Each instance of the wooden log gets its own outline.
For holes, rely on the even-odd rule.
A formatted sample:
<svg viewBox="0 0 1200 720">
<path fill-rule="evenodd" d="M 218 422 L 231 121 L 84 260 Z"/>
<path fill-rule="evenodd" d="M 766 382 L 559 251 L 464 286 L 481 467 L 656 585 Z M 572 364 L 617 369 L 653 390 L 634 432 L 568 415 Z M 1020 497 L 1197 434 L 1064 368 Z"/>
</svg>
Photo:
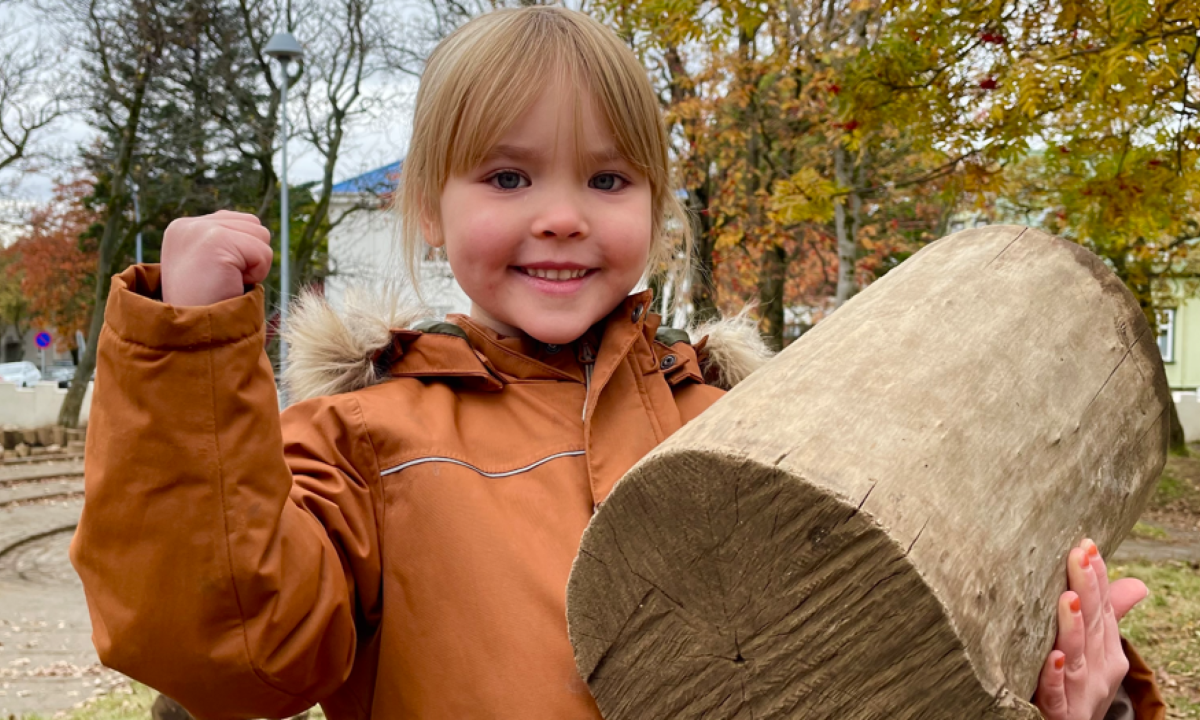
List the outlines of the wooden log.
<svg viewBox="0 0 1200 720">
<path fill-rule="evenodd" d="M 845 305 L 651 453 L 619 482 L 584 534 L 568 587 L 568 620 L 578 668 L 607 720 L 666 718 L 948 718 L 1040 718 L 1028 702 L 1055 634 L 1055 601 L 1066 586 L 1065 555 L 1086 535 L 1109 554 L 1134 524 L 1166 459 L 1169 395 L 1156 340 L 1135 300 L 1098 258 L 1077 245 L 1022 227 L 996 226 L 962 232 L 930 245 Z"/>
</svg>

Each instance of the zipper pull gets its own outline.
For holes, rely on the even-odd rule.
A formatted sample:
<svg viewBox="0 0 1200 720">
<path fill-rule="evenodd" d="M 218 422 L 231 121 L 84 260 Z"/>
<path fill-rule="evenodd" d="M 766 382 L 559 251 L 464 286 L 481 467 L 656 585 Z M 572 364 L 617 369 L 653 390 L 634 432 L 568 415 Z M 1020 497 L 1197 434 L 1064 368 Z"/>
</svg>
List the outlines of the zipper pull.
<svg viewBox="0 0 1200 720">
<path fill-rule="evenodd" d="M 580 350 L 579 361 L 583 364 L 585 377 L 585 399 L 581 419 L 586 422 L 586 417 L 590 396 L 590 389 L 592 376 L 595 360 L 595 354 L 589 342 L 584 342 Z"/>
</svg>

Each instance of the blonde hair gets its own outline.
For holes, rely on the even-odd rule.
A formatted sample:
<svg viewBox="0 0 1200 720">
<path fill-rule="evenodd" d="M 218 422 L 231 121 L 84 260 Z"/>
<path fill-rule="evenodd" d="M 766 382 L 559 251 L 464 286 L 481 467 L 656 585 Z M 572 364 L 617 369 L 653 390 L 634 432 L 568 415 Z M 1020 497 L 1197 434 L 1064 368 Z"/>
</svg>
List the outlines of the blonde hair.
<svg viewBox="0 0 1200 720">
<path fill-rule="evenodd" d="M 652 195 L 652 237 L 648 266 L 650 274 L 676 266 L 678 280 L 685 276 L 674 259 L 681 249 L 686 269 L 692 248 L 691 224 L 672 184 L 668 140 L 657 98 L 646 72 L 630 49 L 610 30 L 584 13 L 557 7 L 535 6 L 494 11 L 469 21 L 441 42 L 430 56 L 418 90 L 410 151 L 403 164 L 398 206 L 401 217 L 403 251 L 414 285 L 424 239 L 421 232 L 422 217 L 441 224 L 439 199 L 448 178 L 474 169 L 521 115 L 550 84 L 547 80 L 569 81 L 588 92 L 613 133 L 620 154 L 646 176 Z M 576 104 L 576 133 L 580 133 L 580 103 Z"/>
</svg>

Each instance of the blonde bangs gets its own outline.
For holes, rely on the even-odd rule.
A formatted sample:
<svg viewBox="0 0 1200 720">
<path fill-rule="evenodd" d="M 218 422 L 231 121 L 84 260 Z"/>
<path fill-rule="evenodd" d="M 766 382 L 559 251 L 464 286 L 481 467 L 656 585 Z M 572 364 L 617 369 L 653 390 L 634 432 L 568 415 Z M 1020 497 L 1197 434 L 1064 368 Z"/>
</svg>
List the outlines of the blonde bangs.
<svg viewBox="0 0 1200 720">
<path fill-rule="evenodd" d="M 654 273 L 666 270 L 680 245 L 690 259 L 692 226 L 672 188 L 668 141 L 657 98 L 641 63 L 613 32 L 585 14 L 561 8 L 540 6 L 494 11 L 469 21 L 444 40 L 430 57 L 418 91 L 410 151 L 404 162 L 398 203 L 401 216 L 404 251 L 414 283 L 422 245 L 421 217 L 440 225 L 439 197 L 448 178 L 468 172 L 480 164 L 513 124 L 549 86 L 573 88 L 575 96 L 576 150 L 581 153 L 583 98 L 589 96 L 609 126 L 621 155 L 644 174 L 651 187 L 653 210 L 652 237 L 648 271 Z"/>
</svg>

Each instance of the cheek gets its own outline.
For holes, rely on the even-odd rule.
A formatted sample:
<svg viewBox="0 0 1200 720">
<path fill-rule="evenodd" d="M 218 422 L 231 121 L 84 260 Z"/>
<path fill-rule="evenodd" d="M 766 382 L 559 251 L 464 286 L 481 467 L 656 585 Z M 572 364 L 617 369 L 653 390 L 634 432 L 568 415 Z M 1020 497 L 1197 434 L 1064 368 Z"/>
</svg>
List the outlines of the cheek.
<svg viewBox="0 0 1200 720">
<path fill-rule="evenodd" d="M 505 228 L 503 216 L 477 209 L 470 212 L 462 212 L 448 216 L 445 225 L 447 245 L 446 250 L 452 271 L 463 282 L 472 284 L 485 283 L 494 283 L 500 274 L 506 271 L 516 246 L 512 239 L 514 235 Z"/>
<path fill-rule="evenodd" d="M 622 213 L 616 217 L 621 218 L 619 232 L 615 235 L 621 239 L 611 250 L 618 259 L 621 266 L 631 272 L 641 273 L 645 269 L 651 249 L 653 227 L 650 204 L 648 200 L 644 205 L 631 212 Z"/>
</svg>

